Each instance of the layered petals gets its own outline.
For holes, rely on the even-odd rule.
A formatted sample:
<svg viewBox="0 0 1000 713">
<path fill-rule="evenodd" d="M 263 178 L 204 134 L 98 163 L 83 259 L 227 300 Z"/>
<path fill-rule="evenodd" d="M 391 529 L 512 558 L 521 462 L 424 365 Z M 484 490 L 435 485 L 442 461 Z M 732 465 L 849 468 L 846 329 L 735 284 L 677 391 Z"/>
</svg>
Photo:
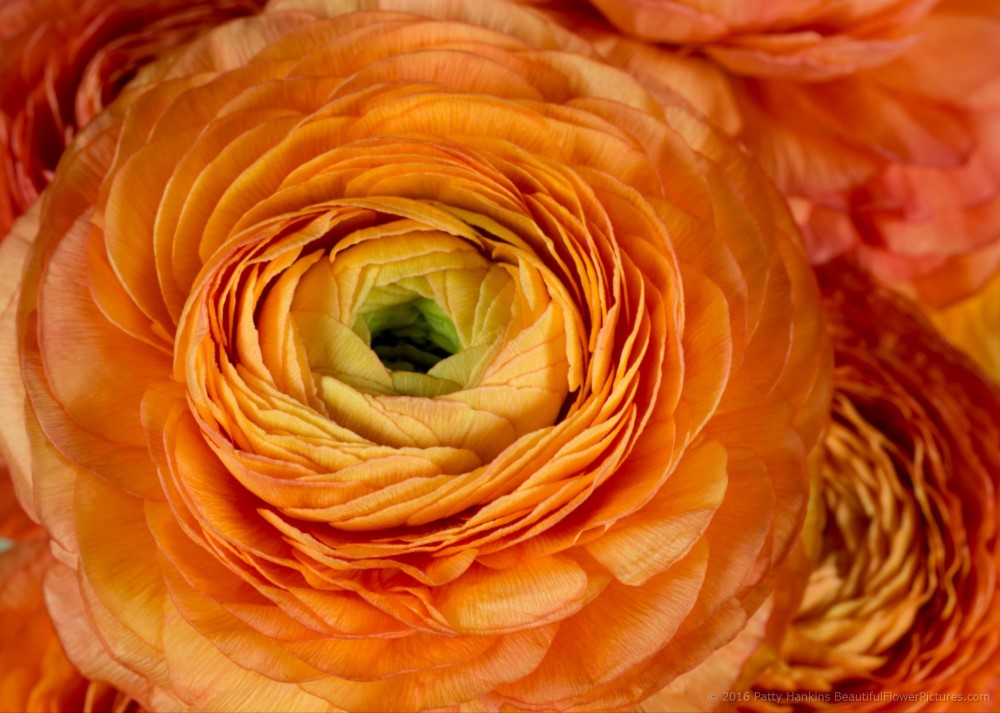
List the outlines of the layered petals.
<svg viewBox="0 0 1000 713">
<path fill-rule="evenodd" d="M 871 274 L 936 308 L 961 299 L 980 289 L 1000 267 L 1000 108 L 1000 11 L 994 3 L 910 0 L 906 2 L 846 3 L 696 3 L 699 10 L 722 21 L 721 29 L 709 34 L 685 31 L 669 39 L 654 30 L 661 25 L 643 13 L 693 10 L 695 3 L 623 2 L 618 14 L 598 3 L 612 21 L 638 39 L 625 38 L 583 15 L 563 14 L 563 21 L 592 36 L 607 57 L 649 80 L 663 82 L 683 94 L 712 120 L 745 143 L 794 204 L 813 262 L 821 263 L 844 254 Z M 631 8 L 642 9 L 644 21 L 617 16 Z M 677 45 L 652 44 L 648 41 L 670 41 Z"/>
<path fill-rule="evenodd" d="M 864 2 L 860 0 L 832 3 L 821 0 L 779 0 L 772 2 L 727 3 L 716 0 L 592 0 L 592 4 L 616 26 L 628 34 L 657 42 L 700 47 L 708 55 L 737 74 L 768 77 L 787 77 L 810 81 L 825 80 L 852 73 L 860 67 L 881 64 L 904 50 L 914 39 L 913 25 L 930 11 L 937 0 L 879 0 Z"/>
<path fill-rule="evenodd" d="M 675 96 L 651 94 L 630 75 L 602 62 L 589 44 L 536 12 L 508 3 L 278 0 L 264 14 L 222 25 L 156 65 L 80 134 L 48 187 L 19 290 L 16 359 L 26 388 L 26 429 L 4 428 L 5 447 L 27 439 L 19 483 L 73 576 L 54 583 L 75 620 L 104 642 L 102 655 L 75 651 L 74 662 L 153 707 L 168 700 L 195 710 L 622 710 L 677 681 L 674 692 L 733 685 L 763 631 L 761 609 L 802 526 L 808 494 L 807 455 L 819 438 L 828 410 L 831 355 L 806 254 L 786 204 L 745 154 Z"/>
<path fill-rule="evenodd" d="M 816 522 L 817 541 L 810 551 L 808 580 L 780 650 L 780 657 L 759 679 L 755 699 L 787 710 L 797 703 L 826 709 L 863 710 L 993 710 L 1000 674 L 998 663 L 1000 600 L 996 577 L 1000 554 L 997 518 L 1000 457 L 996 449 L 1000 419 L 1000 391 L 936 333 L 913 307 L 839 263 L 823 269 L 820 277 L 833 333 L 836 358 L 833 419 L 825 439 Z"/>
<path fill-rule="evenodd" d="M 17 646 L 4 646 L 0 652 L 0 711 L 63 711 L 131 713 L 141 710 L 134 700 L 105 683 L 85 679 L 68 660 L 54 631 L 45 606 L 43 580 L 52 569 L 59 566 L 49 552 L 48 543 L 43 539 L 34 539 L 0 552 L 0 623 L 6 640 L 17 641 Z"/>
<path fill-rule="evenodd" d="M 0 6 L 0 237 L 6 233 L 14 219 L 36 200 L 49 181 L 63 151 L 83 125 L 119 94 L 142 66 L 218 22 L 255 12 L 264 0 L 157 0 L 151 1 L 121 0 L 8 0 Z"/>
</svg>

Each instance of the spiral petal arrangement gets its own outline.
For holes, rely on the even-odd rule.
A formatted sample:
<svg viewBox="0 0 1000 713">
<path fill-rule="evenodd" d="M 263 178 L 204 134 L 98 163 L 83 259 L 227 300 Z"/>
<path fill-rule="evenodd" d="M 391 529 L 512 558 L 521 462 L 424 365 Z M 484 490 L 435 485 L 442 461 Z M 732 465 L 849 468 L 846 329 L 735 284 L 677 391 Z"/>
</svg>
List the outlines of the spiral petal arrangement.
<svg viewBox="0 0 1000 713">
<path fill-rule="evenodd" d="M 32 466 L 18 469 L 28 509 L 48 528 L 64 566 L 52 579 L 50 596 L 100 638 L 107 652 L 74 660 L 148 705 L 206 710 L 612 709 L 630 707 L 700 665 L 728 687 L 761 634 L 746 628 L 773 586 L 773 573 L 799 535 L 808 496 L 807 454 L 819 438 L 828 406 L 831 358 L 813 277 L 785 204 L 744 153 L 679 101 L 654 97 L 630 76 L 601 62 L 590 45 L 533 11 L 499 2 L 273 2 L 264 14 L 225 24 L 145 71 L 142 80 L 90 123 L 65 156 L 46 194 L 19 290 L 19 370 L 26 387 L 27 434 Z"/>
</svg>

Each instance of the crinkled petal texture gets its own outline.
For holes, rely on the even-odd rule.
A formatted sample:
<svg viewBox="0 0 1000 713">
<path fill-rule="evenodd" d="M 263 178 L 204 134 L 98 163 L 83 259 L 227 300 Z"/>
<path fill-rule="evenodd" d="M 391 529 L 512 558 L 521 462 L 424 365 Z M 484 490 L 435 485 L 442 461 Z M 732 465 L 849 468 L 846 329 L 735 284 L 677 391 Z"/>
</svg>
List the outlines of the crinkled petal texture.
<svg viewBox="0 0 1000 713">
<path fill-rule="evenodd" d="M 796 15 L 793 4 L 760 1 L 733 6 L 784 10 L 781 21 L 771 19 L 761 35 L 738 35 L 739 41 L 715 40 L 693 47 L 690 39 L 680 48 L 642 44 L 593 26 L 604 54 L 637 73 L 666 82 L 748 146 L 787 195 L 795 199 L 797 216 L 815 263 L 846 254 L 871 273 L 936 307 L 976 292 L 1000 267 L 1000 30 L 1000 7 L 995 3 L 964 0 L 865 4 L 874 14 L 856 27 L 882 27 L 885 53 L 865 45 L 850 26 L 819 23 L 824 35 L 819 47 L 838 41 L 857 44 L 857 56 L 839 55 L 817 62 L 813 43 L 785 33 L 786 24 L 809 23 L 810 14 Z M 632 29 L 639 38 L 658 39 L 638 27 Z M 856 3 L 822 3 L 829 11 Z M 563 22 L 582 22 L 567 15 Z"/>
<path fill-rule="evenodd" d="M 128 713 L 140 710 L 135 701 L 106 684 L 87 680 L 74 667 L 63 652 L 46 610 L 43 594 L 43 578 L 54 568 L 63 567 L 53 559 L 45 538 L 37 538 L 0 552 L 0 626 L 4 633 L 4 646 L 0 648 L 0 711 L 14 713 L 25 711 L 66 711 Z"/>
<path fill-rule="evenodd" d="M 994 710 L 1000 681 L 1000 594 L 997 583 L 1000 549 L 997 478 L 1000 468 L 1000 391 L 955 350 L 910 305 L 835 262 L 820 277 L 834 338 L 835 358 L 833 420 L 825 438 L 818 526 L 821 537 L 805 592 L 781 650 L 781 658 L 758 682 L 763 688 L 800 694 L 838 692 L 844 695 L 829 706 L 849 710 Z"/>
<path fill-rule="evenodd" d="M 0 238 L 14 219 L 36 200 L 49 181 L 63 151 L 81 127 L 114 98 L 144 64 L 219 22 L 256 11 L 264 0 L 5 0 L 0 9 Z"/>
<path fill-rule="evenodd" d="M 95 119 L 68 154 L 49 189 L 20 295 L 20 365 L 27 387 L 34 506 L 78 580 L 59 579 L 57 592 L 104 643 L 112 661 L 75 657 L 149 704 L 168 699 L 198 710 L 610 709 L 630 706 L 704 662 L 717 685 L 730 686 L 759 633 L 745 628 L 773 585 L 772 573 L 799 535 L 807 493 L 806 456 L 827 417 L 831 353 L 819 315 L 817 291 L 791 217 L 779 195 L 738 149 L 679 103 L 660 104 L 626 74 L 594 59 L 592 47 L 534 12 L 506 3 L 428 2 L 284 3 L 210 33 L 148 74 L 148 82 Z"/>
</svg>

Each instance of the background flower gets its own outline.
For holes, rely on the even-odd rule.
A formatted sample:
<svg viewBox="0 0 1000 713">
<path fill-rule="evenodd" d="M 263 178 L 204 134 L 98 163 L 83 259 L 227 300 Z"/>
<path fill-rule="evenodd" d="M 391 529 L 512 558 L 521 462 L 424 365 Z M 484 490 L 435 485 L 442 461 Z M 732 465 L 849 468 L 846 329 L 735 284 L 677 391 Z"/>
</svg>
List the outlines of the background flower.
<svg viewBox="0 0 1000 713">
<path fill-rule="evenodd" d="M 880 288 L 842 264 L 834 263 L 819 272 L 835 347 L 833 418 L 825 439 L 817 515 L 818 540 L 811 548 L 811 574 L 780 653 L 780 660 L 765 672 L 758 685 L 776 692 L 838 692 L 843 698 L 819 707 L 852 710 L 992 710 L 1000 681 L 998 658 L 1000 594 L 997 590 L 1000 540 L 997 530 L 1000 403 L 1000 391 L 942 339 L 912 305 Z"/>
<path fill-rule="evenodd" d="M 786 77 L 797 80 L 829 79 L 856 72 L 860 68 L 880 64 L 904 51 L 913 41 L 913 25 L 927 15 L 938 0 L 884 0 L 829 3 L 822 0 L 780 0 L 776 2 L 725 3 L 712 0 L 627 0 L 618 3 L 611 0 L 592 0 L 592 4 L 617 27 L 631 35 L 657 42 L 699 47 L 707 55 L 737 75 Z"/>
<path fill-rule="evenodd" d="M 631 41 L 580 17 L 563 21 L 590 25 L 587 32 L 609 58 L 682 91 L 697 107 L 745 143 L 792 201 L 814 261 L 823 262 L 844 253 L 881 279 L 938 307 L 977 291 L 996 272 L 1000 259 L 1000 105 L 997 101 L 1000 72 L 1000 5 L 966 0 L 824 3 L 800 2 L 715 3 L 651 2 L 594 3 L 625 31 L 647 40 L 667 40 L 676 45 L 652 45 Z M 684 13 L 699 19 L 686 24 L 677 20 Z M 551 3 L 549 8 L 563 10 L 567 4 Z"/>
<path fill-rule="evenodd" d="M 230 18 L 248 14 L 262 7 L 264 0 L 5 0 L 0 6 L 0 238 L 7 231 L 13 220 L 32 204 L 49 181 L 63 151 L 81 127 L 114 98 L 143 65 L 210 26 Z"/>
<path fill-rule="evenodd" d="M 95 631 L 120 671 L 93 652 L 70 653 L 86 674 L 111 681 L 153 708 L 323 710 L 473 708 L 594 709 L 626 707 L 697 668 L 718 687 L 732 684 L 759 633 L 746 627 L 773 586 L 772 573 L 799 534 L 807 492 L 805 456 L 818 438 L 828 405 L 829 359 L 813 279 L 785 204 L 741 151 L 674 99 L 658 102 L 629 76 L 598 61 L 589 45 L 532 12 L 502 2 L 274 3 L 263 16 L 229 22 L 143 73 L 144 82 L 93 120 L 66 154 L 47 193 L 19 292 L 20 373 L 25 377 L 31 467 L 16 468 L 25 503 L 49 530 L 67 567 L 49 585 L 59 623 Z M 14 427 L 2 436 L 13 455 L 29 458 Z"/>
<path fill-rule="evenodd" d="M 26 711 L 103 711 L 109 713 L 129 713 L 139 710 L 135 702 L 106 684 L 86 680 L 66 658 L 50 622 L 43 599 L 42 582 L 45 573 L 55 565 L 45 538 L 36 538 L 0 552 L 0 623 L 6 642 L 17 642 L 0 648 L 0 711 L 15 713 Z"/>
</svg>

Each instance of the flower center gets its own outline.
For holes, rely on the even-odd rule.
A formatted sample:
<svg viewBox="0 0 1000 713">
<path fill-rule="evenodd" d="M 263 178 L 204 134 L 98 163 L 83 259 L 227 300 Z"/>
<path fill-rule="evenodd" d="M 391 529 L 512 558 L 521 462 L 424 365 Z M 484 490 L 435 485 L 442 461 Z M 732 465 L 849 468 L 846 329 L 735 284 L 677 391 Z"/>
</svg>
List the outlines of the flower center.
<svg viewBox="0 0 1000 713">
<path fill-rule="evenodd" d="M 392 206 L 401 212 L 417 212 L 423 220 L 339 204 L 272 242 L 245 241 L 218 269 L 218 280 L 205 286 L 219 289 L 184 334 L 206 335 L 198 364 L 219 364 L 220 344 L 228 345 L 238 364 L 221 364 L 217 380 L 241 388 L 244 379 L 262 381 L 272 400 L 238 404 L 240 421 L 225 424 L 227 438 L 250 444 L 245 431 L 258 425 L 244 418 L 242 407 L 278 418 L 270 428 L 301 433 L 313 443 L 328 442 L 316 467 L 331 471 L 359 466 L 360 451 L 373 446 L 387 457 L 412 459 L 385 466 L 400 480 L 437 474 L 477 473 L 522 436 L 557 424 L 571 390 L 580 389 L 584 349 L 580 317 L 568 292 L 530 248 L 485 237 L 444 210 L 416 202 L 398 201 Z"/>
<path fill-rule="evenodd" d="M 460 351 L 461 345 L 455 324 L 436 301 L 426 298 L 415 298 L 405 302 L 387 305 L 380 304 L 377 293 L 382 291 L 374 291 L 361 309 L 355 323 L 355 332 L 361 332 L 360 320 L 370 335 L 370 346 L 385 367 L 394 371 L 414 372 L 425 374 L 440 361 Z"/>
</svg>

